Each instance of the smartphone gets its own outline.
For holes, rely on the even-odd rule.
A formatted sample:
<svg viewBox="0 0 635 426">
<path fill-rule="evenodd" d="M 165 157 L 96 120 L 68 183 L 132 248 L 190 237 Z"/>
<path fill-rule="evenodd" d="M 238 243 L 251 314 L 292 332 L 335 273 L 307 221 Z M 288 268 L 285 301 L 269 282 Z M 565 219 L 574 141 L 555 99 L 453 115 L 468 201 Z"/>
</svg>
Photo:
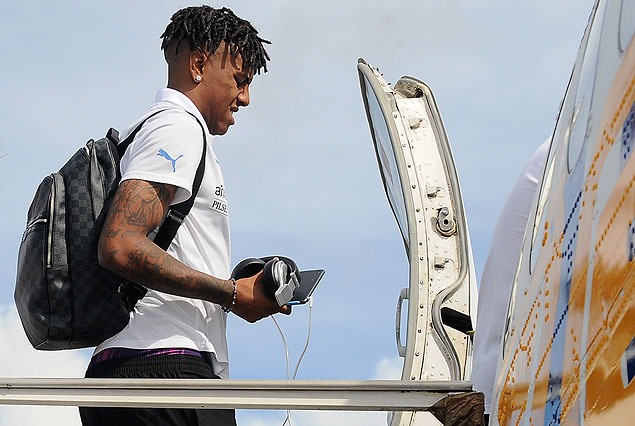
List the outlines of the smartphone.
<svg viewBox="0 0 635 426">
<path fill-rule="evenodd" d="M 289 305 L 306 304 L 325 272 L 322 268 L 317 270 L 312 270 L 300 271 L 300 286 L 295 289 L 292 299 L 286 304 Z"/>
</svg>

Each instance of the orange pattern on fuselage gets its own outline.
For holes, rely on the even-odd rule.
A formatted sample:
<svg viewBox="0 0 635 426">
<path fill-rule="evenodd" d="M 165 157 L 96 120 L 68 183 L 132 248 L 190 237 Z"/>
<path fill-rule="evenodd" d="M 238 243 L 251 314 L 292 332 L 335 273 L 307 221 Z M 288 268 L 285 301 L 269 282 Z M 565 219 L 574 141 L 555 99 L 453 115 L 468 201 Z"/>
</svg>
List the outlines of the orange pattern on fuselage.
<svg viewBox="0 0 635 426">
<path fill-rule="evenodd" d="M 597 222 L 597 233 L 592 233 L 600 177 L 608 155 L 635 100 L 635 47 L 631 44 L 610 88 L 601 119 L 597 123 L 603 131 L 593 146 L 592 161 L 585 175 L 579 213 L 579 223 L 568 304 L 566 327 L 557 333 L 565 333 L 559 423 L 578 426 L 583 417 L 585 425 L 605 424 L 606 419 L 628 419 L 635 403 L 635 393 L 632 386 L 623 387 L 619 360 L 635 335 L 635 262 L 628 259 L 626 233 L 635 216 L 635 162 L 632 155 L 626 164 Z M 550 361 L 554 340 L 554 329 L 558 326 L 556 312 L 564 249 L 564 233 L 556 231 L 564 229 L 564 216 L 570 212 L 571 206 L 565 206 L 563 194 L 567 176 L 566 171 L 560 176 L 554 175 L 554 182 L 550 189 L 550 197 L 545 228 L 540 230 L 535 243 L 543 246 L 523 298 L 517 301 L 510 338 L 519 332 L 517 345 L 507 348 L 506 358 L 511 357 L 501 392 L 497 416 L 500 425 L 519 425 L 524 418 L 530 424 L 545 425 L 545 406 L 548 396 Z M 586 348 L 581 347 L 587 285 L 592 280 Z M 581 384 L 581 369 L 586 375 L 586 381 Z M 583 388 L 585 392 L 584 401 L 579 400 Z M 533 398 L 528 399 L 529 391 L 533 387 Z"/>
</svg>

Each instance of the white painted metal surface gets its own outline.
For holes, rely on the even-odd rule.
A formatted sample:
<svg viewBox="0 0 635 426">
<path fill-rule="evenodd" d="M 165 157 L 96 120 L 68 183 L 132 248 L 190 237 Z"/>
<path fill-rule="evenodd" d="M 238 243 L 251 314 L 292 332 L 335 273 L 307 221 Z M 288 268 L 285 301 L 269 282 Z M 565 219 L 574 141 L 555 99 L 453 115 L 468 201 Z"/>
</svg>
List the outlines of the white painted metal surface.
<svg viewBox="0 0 635 426">
<path fill-rule="evenodd" d="M 370 411 L 426 410 L 439 400 L 451 393 L 471 391 L 471 382 L 413 382 L 394 380 L 376 381 L 300 381 L 230 380 L 164 379 L 52 379 L 30 378 L 26 379 L 3 379 L 0 383 L 0 405 L 106 406 L 129 407 L 200 408 L 267 409 Z"/>
<path fill-rule="evenodd" d="M 379 164 L 387 195 L 403 237 L 410 265 L 410 280 L 408 288 L 401 291 L 397 309 L 397 343 L 400 356 L 405 357 L 401 380 L 428 381 L 469 380 L 471 372 L 472 341 L 465 335 L 441 324 L 441 307 L 448 307 L 472 317 L 474 323 L 477 304 L 477 292 L 468 232 L 457 178 L 450 148 L 440 116 L 430 89 L 420 81 L 409 77 L 403 78 L 392 88 L 378 69 L 360 60 L 358 67 L 363 96 Z M 395 426 L 440 424 L 428 414 L 397 413 L 390 424 Z M 400 320 L 404 300 L 408 300 L 407 336 L 405 345 L 401 343 L 400 332 L 403 327 Z"/>
</svg>

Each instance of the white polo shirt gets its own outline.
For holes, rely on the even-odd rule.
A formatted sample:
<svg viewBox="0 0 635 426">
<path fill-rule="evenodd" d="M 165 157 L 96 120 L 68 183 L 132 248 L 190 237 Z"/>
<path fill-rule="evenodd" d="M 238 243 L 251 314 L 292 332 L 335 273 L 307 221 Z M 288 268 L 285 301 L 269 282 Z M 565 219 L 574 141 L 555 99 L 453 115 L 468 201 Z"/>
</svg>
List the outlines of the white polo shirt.
<svg viewBox="0 0 635 426">
<path fill-rule="evenodd" d="M 148 111 L 123 132 L 121 141 L 145 119 L 157 111 L 162 111 L 147 120 L 121 159 L 122 180 L 138 179 L 178 186 L 173 205 L 190 198 L 194 177 L 202 154 L 203 140 L 201 127 L 189 113 L 193 114 L 200 120 L 207 135 L 207 147 L 204 177 L 192 209 L 179 229 L 167 252 L 181 262 L 204 273 L 223 279 L 230 278 L 230 243 L 229 216 L 226 192 L 220 166 L 212 147 L 212 138 L 198 109 L 190 99 L 178 91 L 166 88 L 159 91 L 155 102 Z M 148 289 L 146 296 L 137 303 L 127 326 L 119 333 L 97 347 L 95 353 L 107 348 L 120 347 L 135 349 L 186 348 L 213 353 L 213 372 L 221 378 L 228 378 L 228 354 L 226 336 L 226 315 L 218 305 L 205 301 L 176 296 Z"/>
</svg>

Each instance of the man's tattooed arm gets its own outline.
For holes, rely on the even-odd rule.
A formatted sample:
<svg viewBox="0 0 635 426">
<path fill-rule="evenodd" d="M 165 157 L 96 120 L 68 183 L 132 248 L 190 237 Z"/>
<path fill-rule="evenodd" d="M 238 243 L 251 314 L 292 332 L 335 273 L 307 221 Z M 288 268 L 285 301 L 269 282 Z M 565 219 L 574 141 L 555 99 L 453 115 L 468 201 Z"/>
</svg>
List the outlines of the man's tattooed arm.
<svg viewBox="0 0 635 426">
<path fill-rule="evenodd" d="M 234 286 L 230 281 L 219 279 L 192 269 L 171 256 L 147 238 L 148 234 L 160 224 L 168 209 L 176 191 L 176 187 L 166 184 L 162 184 L 140 180 L 126 180 L 120 184 L 109 210 L 100 238 L 98 248 L 99 261 L 102 266 L 129 280 L 149 288 L 163 292 L 193 298 L 201 299 L 220 304 L 230 301 Z"/>
</svg>

